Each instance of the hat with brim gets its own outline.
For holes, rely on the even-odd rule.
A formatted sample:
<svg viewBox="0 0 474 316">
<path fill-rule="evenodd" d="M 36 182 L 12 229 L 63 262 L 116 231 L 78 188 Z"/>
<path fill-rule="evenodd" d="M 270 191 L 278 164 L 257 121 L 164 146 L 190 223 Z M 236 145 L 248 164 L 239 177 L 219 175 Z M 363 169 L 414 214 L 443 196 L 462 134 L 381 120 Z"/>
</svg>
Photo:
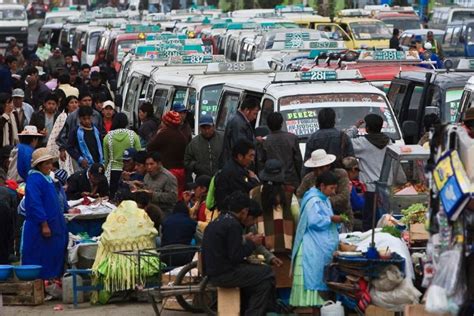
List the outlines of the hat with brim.
<svg viewBox="0 0 474 316">
<path fill-rule="evenodd" d="M 269 159 L 271 160 L 266 161 L 264 168 L 259 174 L 259 177 L 261 181 L 278 183 L 284 183 L 284 171 L 282 162 L 278 160 L 274 159 Z"/>
<path fill-rule="evenodd" d="M 32 125 L 28 125 L 26 126 L 25 126 L 22 132 L 18 134 L 19 137 L 26 136 L 42 137 L 45 136 L 37 131 L 37 127 Z"/>
<path fill-rule="evenodd" d="M 331 164 L 336 160 L 336 156 L 331 154 L 327 154 L 325 150 L 323 149 L 319 149 L 312 152 L 310 159 L 307 160 L 304 164 L 305 167 L 310 168 L 316 168 L 326 166 Z"/>
<path fill-rule="evenodd" d="M 31 163 L 32 167 L 36 167 L 37 165 L 41 163 L 49 160 L 53 160 L 53 161 L 57 159 L 55 156 L 51 155 L 49 149 L 48 149 L 44 147 L 37 149 L 33 152 L 32 157 Z"/>
</svg>

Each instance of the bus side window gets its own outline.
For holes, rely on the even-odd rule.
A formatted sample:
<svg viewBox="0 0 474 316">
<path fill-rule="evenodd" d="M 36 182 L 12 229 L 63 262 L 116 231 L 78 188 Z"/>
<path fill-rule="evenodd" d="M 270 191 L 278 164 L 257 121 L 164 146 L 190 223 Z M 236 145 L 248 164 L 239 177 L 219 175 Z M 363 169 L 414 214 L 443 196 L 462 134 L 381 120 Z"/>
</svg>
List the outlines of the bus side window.
<svg viewBox="0 0 474 316">
<path fill-rule="evenodd" d="M 222 131 L 224 131 L 227 123 L 230 119 L 237 111 L 237 109 L 239 101 L 239 94 L 230 92 L 225 92 L 224 96 L 223 97 L 222 109 L 220 110 L 218 118 L 216 124 L 216 129 Z"/>
<path fill-rule="evenodd" d="M 166 105 L 168 93 L 168 90 L 164 89 L 157 89 L 154 96 L 153 101 L 153 107 L 155 112 L 155 116 L 159 118 L 164 114 L 164 110 Z"/>
</svg>

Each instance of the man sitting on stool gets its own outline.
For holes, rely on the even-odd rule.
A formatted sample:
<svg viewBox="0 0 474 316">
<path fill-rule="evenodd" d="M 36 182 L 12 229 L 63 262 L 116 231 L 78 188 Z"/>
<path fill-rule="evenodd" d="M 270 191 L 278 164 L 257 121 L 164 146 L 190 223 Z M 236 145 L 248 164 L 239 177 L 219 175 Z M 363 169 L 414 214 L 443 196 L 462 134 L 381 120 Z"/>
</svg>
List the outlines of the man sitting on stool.
<svg viewBox="0 0 474 316">
<path fill-rule="evenodd" d="M 275 279 L 272 269 L 266 265 L 247 264 L 244 259 L 251 255 L 262 242 L 263 236 L 251 233 L 244 235 L 244 243 L 242 239 L 244 226 L 248 215 L 257 217 L 262 214 L 249 214 L 250 198 L 242 192 L 233 192 L 228 199 L 228 212 L 222 214 L 214 221 L 209 224 L 205 231 L 202 244 L 202 252 L 204 273 L 209 277 L 209 281 L 216 286 L 226 288 L 241 288 L 241 297 L 242 315 L 266 315 L 267 307 L 271 308 L 274 303 L 274 293 Z"/>
</svg>

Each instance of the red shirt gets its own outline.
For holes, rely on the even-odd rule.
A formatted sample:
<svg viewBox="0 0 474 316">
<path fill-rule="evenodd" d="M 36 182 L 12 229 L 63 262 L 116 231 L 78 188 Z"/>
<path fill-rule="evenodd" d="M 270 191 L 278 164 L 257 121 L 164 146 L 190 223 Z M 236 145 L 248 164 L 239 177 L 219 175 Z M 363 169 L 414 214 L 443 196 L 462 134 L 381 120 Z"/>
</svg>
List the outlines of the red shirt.
<svg viewBox="0 0 474 316">
<path fill-rule="evenodd" d="M 112 124 L 112 120 L 108 121 L 105 121 L 104 119 L 104 127 L 107 133 L 111 130 Z"/>
</svg>

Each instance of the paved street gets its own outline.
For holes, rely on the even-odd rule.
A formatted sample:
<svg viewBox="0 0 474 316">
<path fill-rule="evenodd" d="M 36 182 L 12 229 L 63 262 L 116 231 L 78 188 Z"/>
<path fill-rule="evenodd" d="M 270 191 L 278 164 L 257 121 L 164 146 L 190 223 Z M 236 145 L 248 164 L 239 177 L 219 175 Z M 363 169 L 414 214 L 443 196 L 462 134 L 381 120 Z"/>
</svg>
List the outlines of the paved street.
<svg viewBox="0 0 474 316">
<path fill-rule="evenodd" d="M 55 301 L 53 302 L 48 302 L 43 305 L 35 307 L 22 306 L 14 307 L 4 307 L 3 312 L 0 307 L 0 316 L 28 316 L 32 315 L 36 316 L 63 315 L 71 316 L 75 315 L 100 316 L 132 316 L 155 316 L 151 305 L 147 303 L 138 303 L 130 302 L 118 304 L 110 304 L 106 305 L 92 306 L 88 303 L 81 304 L 77 309 L 74 309 L 72 305 L 62 305 L 60 301 Z M 162 316 L 175 316 L 198 315 L 205 315 L 203 314 L 195 314 L 179 311 L 173 311 L 163 310 Z M 60 311 L 54 311 L 54 307 L 59 304 L 63 306 L 64 310 Z"/>
</svg>

